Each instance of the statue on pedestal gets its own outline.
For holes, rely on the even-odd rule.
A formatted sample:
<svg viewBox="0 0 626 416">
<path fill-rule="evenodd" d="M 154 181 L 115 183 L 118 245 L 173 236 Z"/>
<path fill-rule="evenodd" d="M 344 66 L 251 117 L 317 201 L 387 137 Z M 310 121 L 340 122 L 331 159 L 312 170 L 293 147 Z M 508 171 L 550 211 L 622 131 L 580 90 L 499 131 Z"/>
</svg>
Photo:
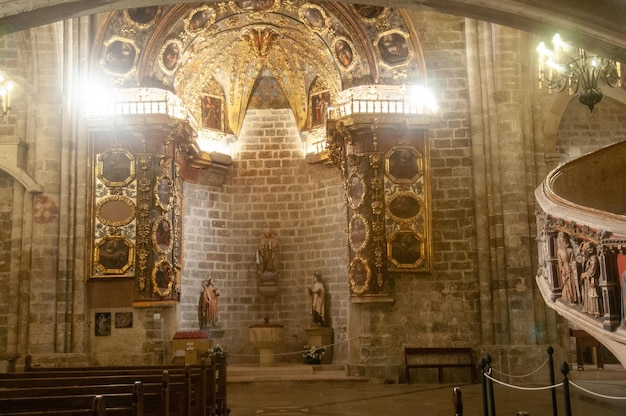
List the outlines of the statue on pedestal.
<svg viewBox="0 0 626 416">
<path fill-rule="evenodd" d="M 199 315 L 200 329 L 207 327 L 205 326 L 215 327 L 218 319 L 218 300 L 219 292 L 214 286 L 210 277 L 203 282 L 203 290 L 200 299 Z"/>
<path fill-rule="evenodd" d="M 313 283 L 309 286 L 308 291 L 311 298 L 310 313 L 312 322 L 312 326 L 325 326 L 325 289 L 321 281 L 321 272 L 315 271 L 313 279 Z"/>
<path fill-rule="evenodd" d="M 278 281 L 278 254 L 279 242 L 271 228 L 266 224 L 263 228 L 262 236 L 256 254 L 257 274 L 259 282 L 259 289 L 262 294 L 271 296 L 276 294 Z"/>
</svg>

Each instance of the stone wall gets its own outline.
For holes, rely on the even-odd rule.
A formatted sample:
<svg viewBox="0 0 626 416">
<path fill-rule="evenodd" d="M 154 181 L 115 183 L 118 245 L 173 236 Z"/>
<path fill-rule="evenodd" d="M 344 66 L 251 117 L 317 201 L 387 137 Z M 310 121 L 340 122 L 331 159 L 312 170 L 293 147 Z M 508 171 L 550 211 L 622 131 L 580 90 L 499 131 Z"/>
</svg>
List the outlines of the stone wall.
<svg viewBox="0 0 626 416">
<path fill-rule="evenodd" d="M 560 163 L 571 160 L 613 143 L 626 139 L 626 124 L 624 118 L 625 109 L 623 104 L 609 97 L 605 96 L 602 101 L 595 106 L 593 112 L 579 102 L 576 96 L 572 98 L 561 119 L 557 137 L 557 150 L 560 155 Z"/>
<path fill-rule="evenodd" d="M 433 118 L 429 127 L 429 135 L 432 194 L 432 240 L 434 257 L 432 273 L 397 273 L 391 276 L 395 283 L 395 290 L 391 295 L 394 303 L 356 303 L 351 306 L 351 336 L 360 338 L 360 346 L 355 351 L 351 371 L 379 379 L 398 380 L 403 364 L 403 347 L 408 346 L 422 347 L 431 346 L 474 346 L 481 343 L 478 277 L 476 273 L 476 256 L 475 223 L 470 145 L 469 108 L 463 20 L 455 17 L 428 13 L 415 13 L 411 15 L 423 49 L 428 75 L 428 87 L 437 92 L 439 111 Z"/>
<path fill-rule="evenodd" d="M 231 362 L 255 362 L 257 353 L 248 342 L 248 326 L 262 321 L 267 314 L 271 323 L 283 324 L 286 328 L 285 345 L 277 353 L 283 354 L 276 360 L 301 362 L 301 347 L 308 342 L 304 330 L 309 324 L 309 297 L 307 290 L 315 271 L 320 270 L 327 293 L 326 302 L 329 325 L 334 329 L 334 342 L 346 341 L 348 281 L 346 273 L 345 216 L 343 206 L 343 189 L 340 171 L 327 165 L 310 165 L 305 162 L 302 142 L 292 114 L 289 110 L 249 110 L 246 116 L 243 130 L 233 148 L 233 165 L 225 185 L 221 187 L 185 183 L 184 262 L 182 304 L 182 326 L 191 330 L 198 327 L 198 306 L 202 280 L 211 277 L 220 294 L 218 326 L 226 331 L 222 340 L 216 341 L 229 350 Z M 261 238 L 262 227 L 267 223 L 276 232 L 279 243 L 279 275 L 278 292 L 275 297 L 265 297 L 259 293 L 256 274 L 256 250 Z M 345 359 L 345 345 L 338 345 L 333 352 L 338 360 Z"/>
</svg>

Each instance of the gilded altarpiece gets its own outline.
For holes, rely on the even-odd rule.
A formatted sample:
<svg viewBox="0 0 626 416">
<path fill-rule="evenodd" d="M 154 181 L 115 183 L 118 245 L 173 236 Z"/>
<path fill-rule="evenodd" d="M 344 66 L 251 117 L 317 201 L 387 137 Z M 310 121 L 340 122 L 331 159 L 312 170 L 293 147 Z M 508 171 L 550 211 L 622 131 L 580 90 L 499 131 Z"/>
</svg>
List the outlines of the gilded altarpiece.
<svg viewBox="0 0 626 416">
<path fill-rule="evenodd" d="M 175 161 L 176 154 L 174 146 L 167 146 L 168 138 L 151 149 L 146 149 L 146 141 L 139 143 L 124 139 L 125 147 L 117 139 L 111 140 L 105 136 L 92 135 L 93 162 L 92 195 L 90 275 L 92 279 L 132 279 L 134 290 L 132 297 L 136 302 L 179 300 L 180 290 L 179 276 L 181 252 L 180 239 L 181 229 L 180 206 L 181 201 L 178 165 Z"/>
<path fill-rule="evenodd" d="M 404 272 L 430 272 L 432 259 L 430 200 L 430 188 L 427 139 L 425 126 L 411 124 L 402 117 L 373 117 L 354 115 L 328 121 L 328 148 L 332 163 L 343 170 L 346 204 L 347 235 L 349 258 L 348 272 L 351 294 L 357 298 L 386 298 L 393 290 L 392 274 Z"/>
</svg>

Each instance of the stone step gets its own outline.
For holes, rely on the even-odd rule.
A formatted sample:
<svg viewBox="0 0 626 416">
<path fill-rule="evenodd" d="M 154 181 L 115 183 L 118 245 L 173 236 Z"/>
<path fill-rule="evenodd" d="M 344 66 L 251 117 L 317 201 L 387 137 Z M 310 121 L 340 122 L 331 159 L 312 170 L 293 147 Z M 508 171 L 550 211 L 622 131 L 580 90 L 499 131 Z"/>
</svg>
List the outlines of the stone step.
<svg viewBox="0 0 626 416">
<path fill-rule="evenodd" d="M 275 364 L 271 366 L 263 366 L 252 364 L 229 364 L 227 374 L 228 382 L 244 382 L 267 381 L 313 381 L 317 380 L 321 381 L 326 380 L 360 380 L 367 381 L 367 378 L 347 376 L 344 365 L 316 365 L 294 364 Z"/>
</svg>

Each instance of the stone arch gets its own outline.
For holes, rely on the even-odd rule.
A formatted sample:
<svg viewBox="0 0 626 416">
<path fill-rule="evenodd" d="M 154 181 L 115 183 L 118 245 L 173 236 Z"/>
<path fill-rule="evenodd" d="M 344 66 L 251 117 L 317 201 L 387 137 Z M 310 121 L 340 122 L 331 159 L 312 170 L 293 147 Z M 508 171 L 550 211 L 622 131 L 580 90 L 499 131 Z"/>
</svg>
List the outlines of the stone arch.
<svg viewBox="0 0 626 416">
<path fill-rule="evenodd" d="M 0 170 L 4 171 L 18 181 L 29 192 L 35 194 L 42 193 L 43 189 L 41 185 L 36 182 L 27 172 L 20 168 L 16 166 L 7 165 L 4 161 L 0 161 Z"/>
</svg>

